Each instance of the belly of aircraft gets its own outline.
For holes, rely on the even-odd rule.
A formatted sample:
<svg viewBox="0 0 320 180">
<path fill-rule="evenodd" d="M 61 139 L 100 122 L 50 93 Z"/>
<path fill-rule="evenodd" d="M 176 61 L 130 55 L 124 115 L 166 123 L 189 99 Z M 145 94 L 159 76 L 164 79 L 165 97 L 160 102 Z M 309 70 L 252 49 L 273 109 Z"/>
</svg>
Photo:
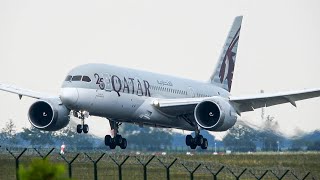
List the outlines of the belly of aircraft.
<svg viewBox="0 0 320 180">
<path fill-rule="evenodd" d="M 90 115 L 103 117 L 117 121 L 121 122 L 125 122 L 132 123 L 149 126 L 160 127 L 175 128 L 189 130 L 195 129 L 189 124 L 185 121 L 172 116 L 168 116 L 160 112 L 151 105 L 151 101 L 150 103 L 148 97 L 143 97 L 131 94 L 122 93 L 120 97 L 116 92 L 110 91 L 99 90 L 91 89 L 78 89 L 79 94 L 79 98 L 77 103 L 76 110 L 83 110 L 88 111 Z"/>
</svg>

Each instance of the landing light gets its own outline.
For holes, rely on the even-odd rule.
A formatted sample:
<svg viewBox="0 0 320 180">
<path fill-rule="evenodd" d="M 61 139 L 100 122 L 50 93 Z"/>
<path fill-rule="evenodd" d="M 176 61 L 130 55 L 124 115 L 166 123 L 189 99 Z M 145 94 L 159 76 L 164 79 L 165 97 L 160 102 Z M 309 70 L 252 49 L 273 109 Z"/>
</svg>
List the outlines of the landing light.
<svg viewBox="0 0 320 180">
<path fill-rule="evenodd" d="M 87 111 L 81 111 L 80 113 L 86 118 L 90 117 L 89 116 L 89 112 Z"/>
<path fill-rule="evenodd" d="M 153 103 L 154 106 L 159 106 L 159 101 L 158 100 L 154 100 Z"/>
</svg>

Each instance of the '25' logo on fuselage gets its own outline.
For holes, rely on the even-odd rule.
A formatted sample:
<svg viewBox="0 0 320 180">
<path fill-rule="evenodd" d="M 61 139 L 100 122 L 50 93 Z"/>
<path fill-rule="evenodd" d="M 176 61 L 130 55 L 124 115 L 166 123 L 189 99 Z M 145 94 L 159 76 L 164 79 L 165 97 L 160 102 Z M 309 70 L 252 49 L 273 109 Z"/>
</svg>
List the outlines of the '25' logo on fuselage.
<svg viewBox="0 0 320 180">
<path fill-rule="evenodd" d="M 98 73 L 95 73 L 94 76 L 96 79 L 96 83 L 102 91 L 103 90 L 107 87 L 104 81 L 104 80 L 107 82 L 111 82 L 112 88 L 116 93 L 117 91 L 118 96 L 120 96 L 120 92 L 127 93 L 135 94 L 139 96 L 151 96 L 149 88 L 150 88 L 150 85 L 148 81 L 144 80 L 142 80 L 142 83 L 139 79 L 129 78 L 123 77 L 123 79 L 120 79 L 117 75 L 113 75 L 112 74 L 111 79 L 107 77 L 100 77 Z M 142 85 L 143 83 L 143 87 Z"/>
</svg>

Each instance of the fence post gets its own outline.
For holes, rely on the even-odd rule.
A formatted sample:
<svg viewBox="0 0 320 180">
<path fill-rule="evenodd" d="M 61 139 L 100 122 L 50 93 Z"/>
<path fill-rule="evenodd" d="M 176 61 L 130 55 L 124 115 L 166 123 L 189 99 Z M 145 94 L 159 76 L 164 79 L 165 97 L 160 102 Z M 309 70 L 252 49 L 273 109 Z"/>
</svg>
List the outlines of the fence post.
<svg viewBox="0 0 320 180">
<path fill-rule="evenodd" d="M 194 172 L 202 165 L 200 164 L 192 171 L 190 171 L 182 162 L 181 164 L 190 174 L 190 180 L 193 180 L 194 178 Z"/>
<path fill-rule="evenodd" d="M 68 165 L 68 168 L 69 178 L 72 178 L 72 164 L 79 155 L 79 153 L 69 162 L 63 155 L 59 153 L 59 154 L 64 160 Z"/>
<path fill-rule="evenodd" d="M 118 163 L 115 159 L 110 156 L 109 156 L 112 160 L 118 167 L 118 171 L 119 175 L 118 173 L 119 179 L 120 180 L 122 180 L 122 165 L 127 161 L 130 156 L 126 156 L 126 158 L 120 163 Z"/>
<path fill-rule="evenodd" d="M 35 148 L 33 148 L 43 160 L 45 159 L 53 152 L 55 148 L 53 148 L 44 156 L 39 152 L 41 151 L 39 151 Z"/>
<path fill-rule="evenodd" d="M 299 180 L 299 178 L 295 173 L 291 171 L 291 173 L 295 178 Z M 309 176 L 310 172 L 309 172 L 300 180 L 304 180 Z"/>
<path fill-rule="evenodd" d="M 16 170 L 16 179 L 19 180 L 19 176 L 18 172 L 19 168 L 19 158 L 24 154 L 27 149 L 28 148 L 24 148 L 24 150 L 16 157 L 7 147 L 6 149 L 12 156 L 15 160 Z"/>
<path fill-rule="evenodd" d="M 286 170 L 284 174 L 281 176 L 280 177 L 278 176 L 271 170 L 271 173 L 279 180 L 283 179 L 285 176 L 289 171 L 290 170 Z"/>
<path fill-rule="evenodd" d="M 170 169 L 173 164 L 177 161 L 177 158 L 174 159 L 168 166 L 163 163 L 159 158 L 157 158 L 160 163 L 166 168 L 166 174 L 167 180 L 170 180 Z"/>
<path fill-rule="evenodd" d="M 146 163 L 143 163 L 140 159 L 135 156 L 135 157 L 139 163 L 143 166 L 144 176 L 144 180 L 147 180 L 147 165 L 155 158 L 154 154 Z"/>
<path fill-rule="evenodd" d="M 236 175 L 235 174 L 231 169 L 227 168 L 232 174 L 233 175 L 234 175 L 237 180 L 239 180 L 242 175 L 244 174 L 247 169 L 246 167 L 238 176 Z"/>
<path fill-rule="evenodd" d="M 308 172 L 302 179 L 303 180 L 305 180 L 311 173 L 312 172 Z"/>
<path fill-rule="evenodd" d="M 97 172 L 97 164 L 105 154 L 104 152 L 95 162 L 87 153 L 83 153 L 93 162 L 94 166 L 94 179 L 97 180 L 98 179 Z"/>
<path fill-rule="evenodd" d="M 217 180 L 217 175 L 223 170 L 224 166 L 223 166 L 215 173 L 212 171 L 211 170 L 208 166 L 205 165 L 206 169 L 213 175 L 214 180 Z"/>
<path fill-rule="evenodd" d="M 268 172 L 270 170 L 267 170 L 259 177 L 254 174 L 250 169 L 249 171 L 257 180 L 261 180 Z"/>
</svg>

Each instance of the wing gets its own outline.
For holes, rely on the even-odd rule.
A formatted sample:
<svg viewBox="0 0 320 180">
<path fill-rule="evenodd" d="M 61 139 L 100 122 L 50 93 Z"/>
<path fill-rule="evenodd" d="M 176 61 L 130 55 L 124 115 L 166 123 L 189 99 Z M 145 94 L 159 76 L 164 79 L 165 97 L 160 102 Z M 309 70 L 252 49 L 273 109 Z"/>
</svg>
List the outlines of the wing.
<svg viewBox="0 0 320 180">
<path fill-rule="evenodd" d="M 22 96 L 25 96 L 38 99 L 55 98 L 57 98 L 57 96 L 54 96 L 43 93 L 38 92 L 30 90 L 17 87 L 13 85 L 11 85 L 0 83 L 0 90 L 16 94 L 18 95 L 21 100 Z"/>
<path fill-rule="evenodd" d="M 251 96 L 241 97 L 235 97 L 231 96 L 228 101 L 236 108 L 238 113 L 244 112 L 251 111 L 258 108 L 271 106 L 286 103 L 290 103 L 294 106 L 296 106 L 296 101 L 312 98 L 320 96 L 320 89 L 311 89 L 307 90 L 295 91 L 281 93 L 269 94 L 259 94 Z M 161 111 L 166 114 L 175 116 L 180 115 L 193 113 L 195 106 L 199 103 L 205 100 L 209 100 L 213 97 L 207 97 L 203 98 L 191 98 L 169 99 L 157 99 L 153 101 L 153 105 Z"/>
<path fill-rule="evenodd" d="M 286 92 L 282 93 L 270 94 L 258 94 L 253 96 L 241 97 L 230 97 L 230 102 L 234 104 L 237 109 L 241 112 L 253 111 L 255 109 L 263 107 L 267 107 L 276 105 L 280 104 L 289 103 L 296 107 L 296 101 L 312 98 L 320 96 L 320 89 L 307 89 L 309 90 L 305 90 Z"/>
<path fill-rule="evenodd" d="M 166 114 L 174 116 L 180 115 L 189 114 L 193 112 L 196 105 L 202 101 L 206 99 L 211 99 L 209 98 L 180 98 L 176 99 L 157 99 L 153 101 L 153 105 L 159 109 L 161 111 Z"/>
</svg>

